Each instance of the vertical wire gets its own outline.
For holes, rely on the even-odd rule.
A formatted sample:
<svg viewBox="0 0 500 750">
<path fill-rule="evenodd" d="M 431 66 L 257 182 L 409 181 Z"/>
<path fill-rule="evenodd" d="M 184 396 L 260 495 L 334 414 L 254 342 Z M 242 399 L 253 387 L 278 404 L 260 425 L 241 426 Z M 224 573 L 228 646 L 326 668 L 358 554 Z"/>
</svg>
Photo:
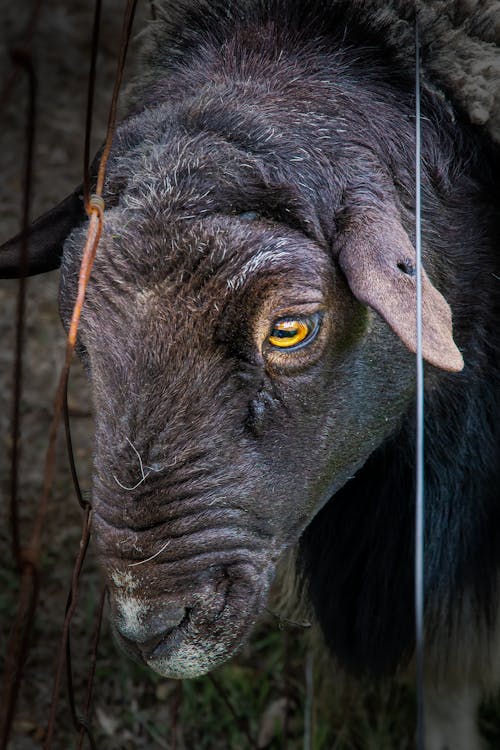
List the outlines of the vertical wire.
<svg viewBox="0 0 500 750">
<path fill-rule="evenodd" d="M 21 403 L 23 383 L 23 361 L 25 329 L 26 297 L 29 253 L 29 232 L 30 216 L 33 194 L 33 166 L 35 139 L 37 84 L 36 76 L 32 58 L 29 52 L 15 50 L 10 53 L 16 69 L 25 70 L 28 82 L 28 101 L 26 127 L 26 149 L 23 180 L 22 223 L 21 246 L 16 314 L 15 348 L 13 382 L 13 394 L 11 418 L 11 436 L 12 442 L 10 476 L 10 517 L 12 548 L 12 555 L 20 571 L 23 564 L 19 528 L 19 469 L 21 430 Z"/>
<path fill-rule="evenodd" d="M 84 148 L 83 179 L 84 206 L 87 212 L 90 210 L 91 176 L 90 178 L 90 146 L 94 105 L 95 84 L 97 59 L 99 44 L 99 38 L 101 23 L 101 18 L 102 0 L 95 0 L 91 47 L 90 65 L 88 81 L 86 117 Z"/>
<path fill-rule="evenodd" d="M 29 249 L 28 244 L 28 231 L 33 189 L 33 163 L 36 121 L 37 79 L 31 52 L 18 50 L 11 53 L 16 69 L 26 72 L 28 85 L 28 105 L 26 125 L 26 150 L 24 167 L 21 248 L 19 285 L 17 298 L 14 367 L 14 380 L 11 422 L 12 449 L 10 467 L 10 506 L 9 521 L 11 528 L 12 554 L 19 572 L 19 591 L 15 619 L 8 637 L 3 672 L 0 683 L 0 749 L 6 750 L 10 738 L 20 690 L 23 666 L 27 655 L 29 640 L 32 630 L 38 595 L 38 573 L 30 553 L 30 548 L 22 548 L 19 527 L 19 453 L 21 433 L 21 403 L 23 379 L 23 359 L 25 331 L 26 281 Z"/>
<path fill-rule="evenodd" d="M 305 681 L 306 693 L 304 711 L 304 722 L 303 745 L 303 750 L 312 750 L 313 744 L 313 713 L 314 691 L 314 669 L 313 652 L 309 650 L 306 657 L 305 668 Z"/>
<path fill-rule="evenodd" d="M 415 517 L 415 615 L 417 722 L 416 742 L 417 750 L 424 750 L 424 541 L 424 513 L 425 509 L 424 486 L 424 374 L 422 350 L 422 251 L 421 228 L 421 135 L 420 120 L 421 116 L 420 105 L 421 88 L 420 81 L 420 46 L 418 16 L 415 20 L 415 149 L 416 171 L 415 185 L 416 189 L 415 211 L 416 261 L 416 285 L 417 351 L 416 362 L 417 384 L 416 419 L 416 494 Z"/>
<path fill-rule="evenodd" d="M 43 490 L 38 513 L 34 523 L 31 543 L 39 557 L 41 535 L 49 494 L 53 481 L 55 461 L 55 441 L 64 403 L 69 371 L 76 344 L 79 323 L 87 286 L 103 228 L 104 204 L 102 197 L 107 163 L 115 130 L 118 100 L 133 23 L 137 0 L 127 0 L 123 22 L 119 57 L 112 96 L 105 142 L 99 164 L 95 196 L 91 196 L 89 204 L 89 220 L 85 245 L 83 251 L 78 280 L 77 298 L 74 304 L 66 344 L 65 357 L 57 389 L 54 411 L 50 431 L 44 476 Z M 87 504 L 79 552 L 74 566 L 70 599 L 65 618 L 53 687 L 51 703 L 44 745 L 44 750 L 51 748 L 54 736 L 60 689 L 71 622 L 76 607 L 79 583 L 79 578 L 90 536 L 91 507 Z"/>
</svg>

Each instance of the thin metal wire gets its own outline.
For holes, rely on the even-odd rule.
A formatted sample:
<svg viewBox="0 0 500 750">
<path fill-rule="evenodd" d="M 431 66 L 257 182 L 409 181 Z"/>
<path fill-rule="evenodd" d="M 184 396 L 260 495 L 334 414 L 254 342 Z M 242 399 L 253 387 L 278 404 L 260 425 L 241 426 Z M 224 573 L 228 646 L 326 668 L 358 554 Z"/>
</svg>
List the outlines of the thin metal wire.
<svg viewBox="0 0 500 750">
<path fill-rule="evenodd" d="M 107 163 L 115 130 L 118 97 L 121 85 L 137 0 L 127 0 L 124 16 L 119 57 L 110 108 L 106 138 L 99 165 L 95 194 L 90 197 L 87 209 L 89 214 L 89 225 L 79 273 L 77 296 L 73 309 L 66 345 L 65 358 L 58 385 L 45 471 L 43 496 L 40 505 L 42 509 L 46 507 L 53 477 L 55 453 L 55 438 L 64 406 L 70 367 L 76 343 L 78 328 L 87 286 L 103 228 L 104 204 L 102 197 Z M 90 536 L 91 509 L 89 504 L 86 508 L 80 549 L 74 568 L 70 598 L 66 614 L 54 681 L 51 704 L 44 746 L 44 750 L 48 750 L 52 747 L 58 706 L 61 681 L 66 660 L 69 631 L 78 596 L 79 578 Z M 40 525 L 35 522 L 34 543 L 38 552 L 40 545 Z M 91 734 L 87 730 L 87 737 L 91 740 Z"/>
<path fill-rule="evenodd" d="M 137 0 L 127 0 L 124 16 L 122 31 L 122 38 L 115 81 L 110 108 L 105 144 L 101 156 L 97 178 L 95 193 L 97 196 L 102 197 L 107 163 L 111 149 L 116 123 L 118 96 L 120 91 L 125 65 L 137 4 Z"/>
<path fill-rule="evenodd" d="M 424 750 L 424 585 L 424 516 L 425 508 L 424 485 L 424 374 L 422 348 L 422 249 L 421 226 L 421 97 L 420 45 L 418 16 L 415 20 L 415 145 L 416 173 L 415 183 L 416 189 L 415 212 L 416 262 L 417 271 L 416 276 L 417 293 L 416 298 L 417 335 L 416 369 L 417 373 L 416 430 L 416 494 L 415 517 L 415 611 L 417 722 L 416 742 L 417 750 Z"/>
<path fill-rule="evenodd" d="M 13 389 L 13 399 L 11 419 L 11 436 L 12 440 L 10 482 L 10 515 L 12 546 L 12 553 L 20 571 L 23 565 L 19 532 L 18 504 L 20 443 L 21 439 L 21 425 L 20 410 L 23 382 L 23 362 L 25 323 L 26 293 L 28 262 L 28 239 L 33 188 L 33 158 L 35 135 L 37 82 L 31 53 L 21 50 L 12 50 L 11 55 L 14 64 L 26 73 L 28 81 L 28 105 L 26 131 L 26 149 L 22 215 L 22 236 L 20 260 L 20 273 L 18 283 Z"/>
<path fill-rule="evenodd" d="M 101 14 L 102 4 L 101 0 L 95 1 L 92 35 L 90 63 L 88 83 L 84 148 L 83 179 L 84 204 L 87 212 L 90 212 L 90 195 L 91 191 L 90 164 L 90 147 L 94 98 L 95 90 L 96 66 L 99 43 L 99 37 L 101 22 Z"/>
<path fill-rule="evenodd" d="M 90 538 L 91 510 L 90 505 L 85 513 L 79 551 L 75 561 L 72 578 L 72 585 L 69 594 L 57 662 L 57 667 L 53 687 L 51 703 L 45 739 L 43 747 L 46 750 L 51 750 L 54 736 L 58 706 L 59 693 L 66 661 L 66 651 L 72 618 L 77 605 L 78 598 L 80 573 L 84 562 Z"/>
<path fill-rule="evenodd" d="M 80 506 L 84 511 L 90 504 L 88 501 L 84 499 L 81 489 L 77 472 L 73 448 L 68 400 L 69 372 L 68 377 L 65 382 L 64 400 L 63 407 L 63 411 L 67 452 L 68 459 L 74 488 Z"/>
<path fill-rule="evenodd" d="M 103 586 L 97 611 L 96 623 L 92 643 L 90 665 L 88 677 L 86 698 L 83 717 L 80 718 L 81 729 L 77 747 L 77 750 L 82 750 L 84 739 L 87 735 L 89 742 L 91 736 L 88 729 L 90 725 L 90 716 L 92 704 L 94 678 L 97 661 L 97 654 L 101 631 L 104 609 L 106 598 L 106 588 Z"/>
<path fill-rule="evenodd" d="M 75 692 L 73 677 L 72 652 L 71 645 L 71 629 L 69 627 L 66 642 L 66 664 L 67 694 L 69 707 L 74 727 L 79 736 L 79 746 L 81 747 L 86 736 L 92 750 L 97 750 L 97 746 L 93 736 L 88 718 L 88 714 L 84 716 L 79 715 L 76 705 Z M 72 593 L 70 590 L 67 601 L 66 614 L 71 606 L 71 599 Z M 91 666 L 89 672 L 93 680 L 94 671 L 91 660 Z M 91 690 L 93 686 L 91 682 Z"/>
<path fill-rule="evenodd" d="M 0 690 L 0 748 L 4 750 L 8 744 L 16 708 L 21 681 L 22 669 L 26 656 L 35 613 L 38 593 L 38 576 L 30 545 L 23 547 L 20 539 L 18 514 L 19 446 L 21 433 L 20 406 L 22 391 L 26 288 L 26 274 L 28 251 L 28 229 L 32 195 L 34 143 L 36 119 L 37 78 L 30 50 L 17 50 L 11 55 L 16 67 L 27 75 L 28 87 L 28 106 L 26 128 L 26 152 L 24 174 L 21 257 L 21 269 L 17 300 L 13 406 L 11 418 L 12 449 L 10 483 L 10 519 L 12 552 L 20 574 L 18 603 L 14 623 L 9 634 L 3 675 Z M 36 13 L 32 18 L 34 25 Z"/>
<path fill-rule="evenodd" d="M 314 659 L 312 650 L 307 652 L 305 664 L 305 682 L 306 692 L 304 712 L 303 750 L 312 750 L 313 744 L 313 713 L 314 691 Z"/>
</svg>

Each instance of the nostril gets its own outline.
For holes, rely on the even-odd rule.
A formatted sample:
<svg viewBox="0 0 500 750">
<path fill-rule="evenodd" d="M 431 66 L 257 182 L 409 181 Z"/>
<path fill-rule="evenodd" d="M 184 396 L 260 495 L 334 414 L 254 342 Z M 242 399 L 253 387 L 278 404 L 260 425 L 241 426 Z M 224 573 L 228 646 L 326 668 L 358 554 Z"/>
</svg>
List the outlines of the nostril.
<svg viewBox="0 0 500 750">
<path fill-rule="evenodd" d="M 184 618 L 186 614 L 186 608 L 170 608 L 160 611 L 155 615 L 145 619 L 141 624 L 142 626 L 140 632 L 137 633 L 134 640 L 139 644 L 145 644 L 162 638 L 166 632 L 169 632 L 178 626 Z"/>
<path fill-rule="evenodd" d="M 158 643 L 169 632 L 177 628 L 187 615 L 187 611 L 185 607 L 176 606 L 172 604 L 148 606 L 140 600 L 118 600 L 112 601 L 112 619 L 117 635 L 125 641 L 146 647 L 153 643 Z"/>
<path fill-rule="evenodd" d="M 144 622 L 140 634 L 138 633 L 134 639 L 136 644 L 143 655 L 151 655 L 154 650 L 165 640 L 167 636 L 181 624 L 185 619 L 187 615 L 187 609 L 183 608 L 174 608 L 162 611 L 150 619 Z"/>
<path fill-rule="evenodd" d="M 137 642 L 144 642 L 158 637 L 166 631 L 169 631 L 177 627 L 184 618 L 186 613 L 186 609 L 179 607 L 172 607 L 159 610 L 156 614 L 146 618 L 142 625 L 144 636 L 136 638 Z"/>
</svg>

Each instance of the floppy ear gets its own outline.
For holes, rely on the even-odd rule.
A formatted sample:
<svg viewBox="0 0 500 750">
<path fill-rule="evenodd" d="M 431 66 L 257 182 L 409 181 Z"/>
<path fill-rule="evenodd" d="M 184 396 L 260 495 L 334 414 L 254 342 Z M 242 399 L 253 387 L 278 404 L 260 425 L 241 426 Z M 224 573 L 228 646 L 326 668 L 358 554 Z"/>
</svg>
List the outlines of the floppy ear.
<svg viewBox="0 0 500 750">
<path fill-rule="evenodd" d="M 371 210 L 350 220 L 335 247 L 335 254 L 355 297 L 378 312 L 400 338 L 410 351 L 415 353 L 417 344 L 416 325 L 416 255 L 414 247 L 399 220 L 393 215 Z M 451 310 L 445 299 L 432 284 L 422 268 L 422 349 L 424 358 L 430 363 L 444 370 L 455 372 L 462 370 L 464 365 L 463 358 L 453 339 Z"/>
<path fill-rule="evenodd" d="M 60 265 L 64 240 L 73 228 L 84 221 L 87 216 L 84 207 L 81 186 L 55 207 L 44 214 L 33 223 L 28 230 L 28 253 L 26 275 L 35 275 L 56 269 Z M 0 246 L 0 278 L 18 278 L 21 274 L 21 257 L 23 238 L 24 234 L 20 233 Z"/>
</svg>

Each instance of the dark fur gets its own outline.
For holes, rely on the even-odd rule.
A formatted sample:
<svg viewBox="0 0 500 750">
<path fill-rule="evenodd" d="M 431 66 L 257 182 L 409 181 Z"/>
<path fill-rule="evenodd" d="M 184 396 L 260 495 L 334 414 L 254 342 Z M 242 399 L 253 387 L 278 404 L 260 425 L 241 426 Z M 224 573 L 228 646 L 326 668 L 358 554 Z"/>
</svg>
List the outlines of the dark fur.
<svg viewBox="0 0 500 750">
<path fill-rule="evenodd" d="M 348 669 L 380 675 L 392 671 L 410 657 L 413 649 L 414 362 L 384 323 L 353 299 L 334 260 L 335 243 L 350 219 L 367 206 L 380 210 L 393 201 L 409 234 L 414 234 L 414 73 L 383 44 L 384 28 L 365 25 L 356 3 L 281 2 L 183 3 L 169 21 L 159 21 L 145 75 L 135 89 L 133 115 L 119 127 L 110 162 L 106 190 L 107 222 L 82 321 L 80 349 L 93 380 L 97 415 L 95 511 L 96 540 L 106 567 L 155 554 L 166 534 L 173 542 L 161 559 L 137 569 L 144 596 L 185 600 L 195 585 L 220 592 L 252 620 L 247 592 L 267 587 L 278 554 L 300 537 L 300 567 L 329 647 Z M 460 601 L 471 592 L 479 623 L 492 622 L 498 602 L 500 503 L 499 341 L 498 318 L 500 275 L 497 171 L 499 153 L 428 88 L 423 89 L 423 233 L 426 270 L 454 310 L 454 337 L 467 363 L 462 373 L 450 374 L 428 367 L 426 382 L 426 608 L 428 638 L 444 639 L 460 622 Z M 336 329 L 334 345 L 312 364 L 300 353 L 295 373 L 266 367 L 248 341 L 256 311 L 276 289 L 287 299 L 309 285 L 326 290 Z M 227 281 L 264 248 L 279 250 L 282 239 L 290 255 L 274 266 L 274 275 L 256 274 L 236 292 L 228 292 Z M 73 298 L 83 232 L 77 229 L 65 248 L 61 310 L 67 319 Z M 149 466 L 167 467 L 131 494 L 118 494 L 115 477 L 128 487 L 137 479 L 127 435 Z M 329 472 L 321 438 L 334 442 Z M 144 313 L 139 293 L 148 291 L 153 301 Z M 337 433 L 324 426 L 327 418 L 335 420 Z M 224 642 L 223 617 L 215 634 Z M 127 541 L 133 531 L 140 553 Z M 190 558 L 204 549 L 201 563 Z M 164 186 L 175 173 L 175 188 Z"/>
</svg>

